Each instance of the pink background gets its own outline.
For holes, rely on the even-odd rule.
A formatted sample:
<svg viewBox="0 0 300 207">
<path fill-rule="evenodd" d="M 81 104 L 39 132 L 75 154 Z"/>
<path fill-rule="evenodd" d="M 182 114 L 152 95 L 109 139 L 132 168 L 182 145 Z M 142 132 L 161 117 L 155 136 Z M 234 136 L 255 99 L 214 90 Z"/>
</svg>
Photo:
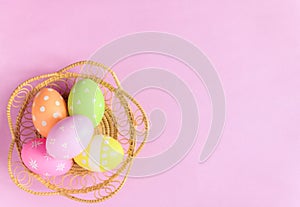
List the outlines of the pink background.
<svg viewBox="0 0 300 207">
<path fill-rule="evenodd" d="M 201 120 L 197 141 L 191 151 L 181 163 L 165 173 L 151 177 L 139 179 L 129 179 L 122 190 L 113 198 L 95 206 L 210 206 L 214 207 L 233 206 L 295 207 L 300 205 L 300 133 L 299 129 L 300 117 L 299 73 L 300 63 L 300 2 L 296 0 L 266 0 L 182 1 L 176 0 L 162 1 L 124 1 L 117 3 L 110 1 L 86 1 L 82 3 L 64 0 L 57 3 L 46 1 L 10 1 L 0 0 L 0 84 L 1 130 L 2 142 L 0 146 L 0 193 L 1 205 L 12 206 L 87 206 L 87 204 L 76 203 L 63 197 L 39 197 L 28 194 L 17 188 L 10 179 L 7 172 L 7 156 L 10 137 L 5 113 L 7 101 L 14 88 L 23 81 L 33 76 L 53 71 L 73 62 L 87 58 L 100 47 L 118 37 L 135 32 L 148 31 L 157 31 L 173 33 L 193 42 L 208 56 L 215 66 L 221 78 L 226 95 L 227 109 L 227 120 L 222 139 L 216 151 L 208 161 L 202 164 L 198 164 L 199 153 L 209 129 L 210 110 L 208 97 L 201 83 L 194 81 L 189 85 L 199 101 Z M 144 153 L 156 153 L 163 150 L 163 145 L 170 142 L 160 139 L 145 147 Z M 125 70 L 119 65 L 115 66 L 117 73 L 122 77 L 138 68 L 138 65 Z M 182 74 L 183 80 L 193 80 L 192 74 Z M 147 104 L 147 98 L 141 101 L 150 108 L 155 106 L 155 102 Z M 132 65 L 129 59 L 125 66 Z M 175 68 L 173 73 L 181 72 Z"/>
</svg>

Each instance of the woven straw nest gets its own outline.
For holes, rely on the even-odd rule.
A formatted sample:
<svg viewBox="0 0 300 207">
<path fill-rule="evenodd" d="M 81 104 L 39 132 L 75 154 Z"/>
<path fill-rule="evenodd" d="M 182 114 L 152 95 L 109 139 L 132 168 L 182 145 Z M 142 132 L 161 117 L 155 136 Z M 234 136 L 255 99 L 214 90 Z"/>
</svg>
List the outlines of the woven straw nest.
<svg viewBox="0 0 300 207">
<path fill-rule="evenodd" d="M 33 194 L 42 196 L 57 195 L 62 195 L 74 200 L 89 203 L 100 202 L 111 197 L 121 189 L 128 175 L 133 160 L 144 144 L 148 134 L 148 122 L 147 117 L 143 109 L 133 97 L 123 90 L 114 72 L 110 69 L 99 63 L 91 61 L 81 61 L 70 65 L 54 73 L 43 75 L 29 79 L 17 87 L 10 97 L 7 108 L 7 116 L 12 138 L 9 150 L 8 161 L 8 170 L 11 178 L 16 185 L 23 190 Z M 36 137 L 41 137 L 34 127 L 32 122 L 31 109 L 34 96 L 41 89 L 45 87 L 49 87 L 58 91 L 66 101 L 69 93 L 77 78 L 89 78 L 97 82 L 103 93 L 105 98 L 106 107 L 104 116 L 101 122 L 96 128 L 95 133 L 107 135 L 116 139 L 121 143 L 124 150 L 125 156 L 124 160 L 118 168 L 112 171 L 101 173 L 88 171 L 80 167 L 75 163 L 70 171 L 65 175 L 53 177 L 43 177 L 32 172 L 26 168 L 21 159 L 22 144 L 27 140 Z"/>
</svg>

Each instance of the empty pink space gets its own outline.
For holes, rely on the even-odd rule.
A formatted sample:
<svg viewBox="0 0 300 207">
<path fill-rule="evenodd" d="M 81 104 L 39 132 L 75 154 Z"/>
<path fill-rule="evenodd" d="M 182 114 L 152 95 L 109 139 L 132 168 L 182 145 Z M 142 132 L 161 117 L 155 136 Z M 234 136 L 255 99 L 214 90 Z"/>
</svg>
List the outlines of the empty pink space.
<svg viewBox="0 0 300 207">
<path fill-rule="evenodd" d="M 147 1 L 56 1 L 16 1 L 0 0 L 0 108 L 1 112 L 0 177 L 0 194 L 1 206 L 43 206 L 47 207 L 58 206 L 136 206 L 239 207 L 296 207 L 300 206 L 300 108 L 300 80 L 300 2 L 295 0 L 269 0 L 181 1 L 177 0 Z M 113 40 L 122 36 L 143 31 L 155 31 L 175 34 L 191 42 L 205 53 L 215 67 L 221 79 L 226 98 L 226 122 L 221 140 L 214 154 L 205 163 L 198 163 L 200 153 L 209 132 L 212 112 L 209 98 L 204 84 L 182 65 L 164 57 L 145 56 L 144 59 L 140 57 L 131 57 L 119 63 L 113 68 L 122 80 L 132 73 L 148 66 L 156 66 L 174 74 L 185 82 L 193 93 L 198 105 L 200 122 L 196 141 L 189 153 L 179 164 L 165 172 L 154 176 L 143 178 L 129 178 L 120 192 L 110 199 L 102 203 L 88 205 L 83 203 L 78 203 L 61 196 L 45 197 L 31 195 L 19 189 L 10 179 L 7 169 L 7 156 L 11 137 L 9 131 L 6 115 L 6 105 L 12 91 L 22 82 L 31 77 L 55 71 L 73 62 L 88 58 L 99 48 Z M 147 90 L 135 96 L 145 107 L 149 113 L 157 107 L 165 108 L 167 120 L 164 133 L 145 146 L 142 156 L 154 155 L 163 151 L 176 140 L 177 128 L 180 124 L 181 115 L 174 99 L 162 91 Z"/>
</svg>

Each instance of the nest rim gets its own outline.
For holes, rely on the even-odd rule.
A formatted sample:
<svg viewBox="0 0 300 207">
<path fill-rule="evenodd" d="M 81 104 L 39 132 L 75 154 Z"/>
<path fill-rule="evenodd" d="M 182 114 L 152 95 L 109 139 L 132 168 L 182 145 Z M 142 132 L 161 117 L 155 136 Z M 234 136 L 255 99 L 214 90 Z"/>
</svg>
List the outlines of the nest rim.
<svg viewBox="0 0 300 207">
<path fill-rule="evenodd" d="M 32 100 L 34 96 L 41 88 L 46 87 L 51 83 L 64 78 L 74 78 L 75 80 L 78 78 L 89 78 L 95 81 L 98 85 L 102 85 L 115 94 L 119 95 L 124 100 L 126 98 L 135 104 L 141 112 L 144 117 L 145 127 L 146 131 L 145 140 L 148 134 L 148 122 L 147 117 L 142 107 L 137 102 L 137 101 L 121 88 L 119 80 L 113 71 L 100 63 L 89 61 L 81 61 L 72 64 L 54 73 L 46 74 L 31 78 L 19 85 L 12 94 L 8 102 L 7 109 L 7 116 L 11 133 L 12 139 L 9 149 L 8 162 L 8 170 L 11 178 L 18 187 L 32 194 L 41 195 L 63 195 L 71 199 L 83 202 L 99 202 L 111 197 L 121 189 L 127 177 L 134 158 L 144 145 L 145 141 L 141 143 L 139 147 L 135 151 L 136 143 L 136 132 L 134 128 L 134 124 L 132 118 L 132 113 L 129 106 L 126 104 L 122 104 L 126 112 L 127 117 L 130 124 L 130 132 L 129 145 L 126 159 L 123 160 L 122 164 L 112 176 L 100 183 L 95 185 L 77 189 L 71 189 L 58 187 L 42 176 L 39 175 L 32 172 L 26 167 L 22 161 L 21 162 L 24 168 L 28 170 L 28 174 L 44 185 L 44 186 L 53 191 L 49 192 L 39 192 L 29 189 L 22 185 L 14 175 L 12 168 L 12 157 L 15 147 L 18 153 L 18 157 L 21 161 L 21 151 L 22 147 L 17 140 L 21 140 L 19 131 L 20 129 L 20 124 L 25 110 L 28 105 L 28 100 Z M 100 78 L 91 75 L 69 72 L 69 70 L 77 66 L 88 65 L 88 64 L 100 67 L 106 70 L 111 74 L 116 85 L 116 87 Z M 76 194 L 83 194 L 91 192 L 109 184 L 114 178 L 120 176 L 120 173 L 125 170 L 122 181 L 116 189 L 106 196 L 95 199 L 84 199 L 73 196 Z M 24 102 L 20 108 L 18 115 L 17 115 L 15 127 L 13 126 L 11 114 L 11 108 L 16 106 L 14 104 L 14 99 L 22 89 L 30 83 L 36 81 L 42 80 L 46 79 L 41 82 L 35 87 L 28 90 Z M 111 134 L 115 133 L 118 129 L 113 127 L 112 118 L 113 114 L 108 111 L 110 110 L 105 110 L 105 118 L 107 123 L 106 124 L 103 118 L 98 126 L 102 125 L 102 130 L 107 131 Z M 117 139 L 116 135 L 112 137 Z M 89 173 L 93 173 L 90 170 Z"/>
</svg>

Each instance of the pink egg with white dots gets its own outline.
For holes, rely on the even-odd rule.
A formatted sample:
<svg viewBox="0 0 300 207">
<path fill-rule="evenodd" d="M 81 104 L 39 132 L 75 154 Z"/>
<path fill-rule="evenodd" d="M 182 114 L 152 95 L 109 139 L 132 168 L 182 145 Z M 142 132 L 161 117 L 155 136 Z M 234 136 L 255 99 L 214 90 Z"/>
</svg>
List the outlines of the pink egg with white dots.
<svg viewBox="0 0 300 207">
<path fill-rule="evenodd" d="M 22 160 L 26 167 L 31 171 L 42 176 L 57 176 L 65 174 L 70 170 L 73 164 L 73 160 L 71 159 L 56 159 L 49 155 L 46 150 L 46 139 L 44 138 L 34 138 L 23 144 L 21 154 Z"/>
<path fill-rule="evenodd" d="M 55 90 L 51 88 L 42 88 L 36 95 L 33 101 L 32 108 L 32 120 L 34 125 L 37 130 L 42 136 L 47 137 L 50 130 L 56 123 L 67 116 L 67 111 L 66 104 L 64 100 L 60 94 Z"/>
<path fill-rule="evenodd" d="M 59 159 L 68 159 L 73 158 L 82 152 L 88 145 L 93 135 L 94 131 L 94 127 L 92 121 L 88 117 L 81 115 L 73 115 L 75 116 L 70 116 L 63 119 L 56 124 L 50 131 L 47 138 L 46 145 L 47 152 L 52 156 Z"/>
</svg>

